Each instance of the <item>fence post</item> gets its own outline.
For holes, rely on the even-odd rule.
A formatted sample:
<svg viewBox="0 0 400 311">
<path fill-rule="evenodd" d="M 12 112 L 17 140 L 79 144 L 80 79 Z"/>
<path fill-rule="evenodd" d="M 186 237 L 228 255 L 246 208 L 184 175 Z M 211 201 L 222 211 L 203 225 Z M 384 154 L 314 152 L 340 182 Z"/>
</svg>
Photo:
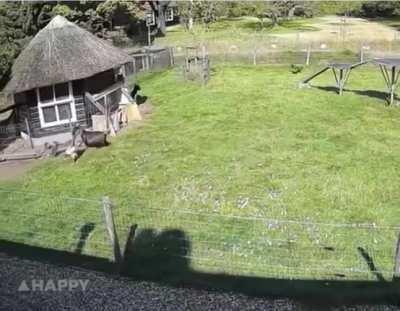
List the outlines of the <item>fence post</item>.
<svg viewBox="0 0 400 311">
<path fill-rule="evenodd" d="M 137 58 L 133 57 L 133 70 L 135 75 L 137 73 L 136 64 L 136 59 Z"/>
<path fill-rule="evenodd" d="M 307 66 L 310 65 L 311 50 L 311 46 L 308 46 L 307 50 L 306 54 L 307 52 L 306 59 L 306 64 Z"/>
<path fill-rule="evenodd" d="M 361 44 L 360 49 L 360 62 L 363 62 L 364 60 L 364 44 Z"/>
<path fill-rule="evenodd" d="M 253 51 L 253 65 L 257 65 L 257 51 L 255 48 Z"/>
<path fill-rule="evenodd" d="M 146 64 L 144 55 L 142 53 L 141 57 L 142 63 L 142 70 L 145 71 L 146 71 Z"/>
<path fill-rule="evenodd" d="M 116 230 L 114 220 L 112 209 L 112 204 L 109 198 L 110 197 L 103 197 L 102 202 L 104 215 L 105 217 L 105 223 L 108 235 L 113 249 L 114 261 L 117 263 L 121 263 L 122 259 L 121 251 L 118 239 L 117 231 Z"/>
<path fill-rule="evenodd" d="M 147 71 L 151 70 L 150 69 L 150 52 L 148 51 L 146 51 L 146 63 Z"/>
<path fill-rule="evenodd" d="M 169 52 L 170 62 L 170 66 L 173 67 L 174 65 L 174 54 L 173 47 L 169 47 Z"/>
<path fill-rule="evenodd" d="M 399 234 L 396 245 L 395 260 L 394 270 L 393 279 L 396 280 L 400 280 L 400 234 Z"/>
</svg>

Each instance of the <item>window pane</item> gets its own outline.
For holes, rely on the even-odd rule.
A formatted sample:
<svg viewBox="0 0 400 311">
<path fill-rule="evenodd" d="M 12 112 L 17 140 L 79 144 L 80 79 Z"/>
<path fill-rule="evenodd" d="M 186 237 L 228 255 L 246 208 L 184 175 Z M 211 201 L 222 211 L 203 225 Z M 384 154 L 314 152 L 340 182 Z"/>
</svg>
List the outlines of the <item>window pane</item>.
<svg viewBox="0 0 400 311">
<path fill-rule="evenodd" d="M 173 16 L 173 10 L 174 9 L 170 8 L 166 11 L 166 21 L 173 21 L 174 17 Z"/>
<path fill-rule="evenodd" d="M 67 104 L 63 104 L 57 105 L 59 116 L 59 120 L 70 120 L 72 117 L 70 105 L 70 103 L 65 103 Z"/>
<path fill-rule="evenodd" d="M 65 98 L 69 97 L 69 88 L 68 83 L 64 83 L 60 84 L 56 84 L 55 87 L 55 92 L 56 98 L 57 100 L 61 99 L 65 99 Z"/>
<path fill-rule="evenodd" d="M 40 101 L 43 102 L 53 101 L 53 90 L 52 86 L 47 86 L 49 87 L 43 87 L 39 89 Z"/>
<path fill-rule="evenodd" d="M 43 107 L 42 109 L 44 120 L 46 123 L 58 121 L 57 120 L 55 108 L 54 106 L 49 106 L 51 107 Z"/>
</svg>

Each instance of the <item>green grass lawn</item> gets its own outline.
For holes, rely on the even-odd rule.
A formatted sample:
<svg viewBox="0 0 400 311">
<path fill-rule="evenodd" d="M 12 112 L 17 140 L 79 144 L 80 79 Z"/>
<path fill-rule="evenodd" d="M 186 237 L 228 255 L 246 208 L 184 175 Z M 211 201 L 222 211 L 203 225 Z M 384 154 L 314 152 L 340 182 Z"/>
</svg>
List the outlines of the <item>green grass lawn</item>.
<svg viewBox="0 0 400 311">
<path fill-rule="evenodd" d="M 322 88 L 298 89 L 298 82 L 316 68 L 294 75 L 287 66 L 232 66 L 213 67 L 210 83 L 205 87 L 193 82 L 184 82 L 178 69 L 142 76 L 139 80 L 143 93 L 149 97 L 156 110 L 142 127 L 128 129 L 112 140 L 111 147 L 88 150 L 77 163 L 61 158 L 49 160 L 29 173 L 21 184 L 4 184 L 0 186 L 50 194 L 98 199 L 107 194 L 118 205 L 118 223 L 138 223 L 140 227 L 159 229 L 172 228 L 182 230 L 191 242 L 192 267 L 199 270 L 284 277 L 345 278 L 374 278 L 373 274 L 350 272 L 344 276 L 339 275 L 344 268 L 368 270 L 368 266 L 358 253 L 357 247 L 365 248 L 375 260 L 375 265 L 386 272 L 393 269 L 393 249 L 397 234 L 396 230 L 344 228 L 307 224 L 275 223 L 272 219 L 327 223 L 368 223 L 380 226 L 399 226 L 400 182 L 400 108 L 386 106 L 379 92 L 384 90 L 384 81 L 375 67 L 359 68 L 352 73 L 345 93 L 341 97 L 331 90 Z M 0 193 L 1 226 L 0 237 L 11 239 L 19 238 L 29 244 L 35 238 L 41 246 L 71 248 L 79 226 L 92 220 L 98 227 L 91 239 L 101 241 L 101 209 L 96 215 L 97 202 L 64 201 L 51 198 Z M 327 87 L 333 85 L 333 75 L 326 73 L 315 80 L 314 86 Z M 235 219 L 187 214 L 187 212 L 245 217 L 261 217 L 265 220 Z M 89 253 L 103 255 L 106 251 L 89 244 Z M 33 233 L 41 230 L 55 232 L 41 238 Z M 322 271 L 313 270 L 317 265 Z"/>
</svg>

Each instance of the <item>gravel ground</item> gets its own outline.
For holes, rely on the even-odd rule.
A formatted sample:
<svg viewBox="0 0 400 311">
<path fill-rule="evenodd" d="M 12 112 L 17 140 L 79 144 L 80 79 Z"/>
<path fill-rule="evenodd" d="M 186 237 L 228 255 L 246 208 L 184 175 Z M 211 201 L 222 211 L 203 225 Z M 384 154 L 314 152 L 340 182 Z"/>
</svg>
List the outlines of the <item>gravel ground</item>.
<svg viewBox="0 0 400 311">
<path fill-rule="evenodd" d="M 149 282 L 135 282 L 101 273 L 70 267 L 59 266 L 8 256 L 0 253 L 0 310 L 39 310 L 58 310 L 62 309 L 73 310 L 278 310 L 296 310 L 296 304 L 287 300 L 268 300 L 257 298 L 252 298 L 241 295 L 185 288 L 173 288 L 159 285 Z M 80 289 L 56 291 L 52 290 L 44 291 L 17 291 L 21 283 L 25 279 L 27 286 L 32 287 L 32 280 L 45 280 L 46 285 L 48 280 L 59 280 L 62 279 L 89 280 L 85 292 Z"/>
<path fill-rule="evenodd" d="M 0 310 L 140 310 L 273 310 L 304 310 L 315 309 L 287 299 L 269 299 L 249 297 L 234 293 L 228 293 L 187 288 L 175 288 L 164 286 L 149 282 L 139 282 L 74 267 L 68 267 L 13 257 L 0 252 Z M 49 286 L 48 280 L 65 280 L 63 279 L 88 281 L 86 290 L 82 291 L 82 287 L 71 290 L 63 290 L 59 291 L 49 287 L 47 291 L 18 291 L 23 279 L 28 287 L 32 290 L 32 280 L 42 280 Z M 385 306 L 354 306 L 350 307 L 336 307 L 335 310 L 395 310 L 395 307 Z M 323 309 L 327 309 L 326 305 Z"/>
</svg>

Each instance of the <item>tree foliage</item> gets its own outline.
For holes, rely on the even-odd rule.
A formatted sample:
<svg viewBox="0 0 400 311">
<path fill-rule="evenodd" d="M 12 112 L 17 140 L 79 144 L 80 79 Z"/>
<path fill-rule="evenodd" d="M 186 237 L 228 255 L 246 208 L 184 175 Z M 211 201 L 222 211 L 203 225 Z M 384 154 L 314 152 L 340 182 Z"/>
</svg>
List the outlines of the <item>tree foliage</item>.
<svg viewBox="0 0 400 311">
<path fill-rule="evenodd" d="M 181 22 L 185 27 L 186 29 L 191 30 L 192 24 L 195 22 L 199 22 L 203 24 L 207 27 L 211 23 L 215 21 L 220 17 L 227 11 L 223 9 L 226 7 L 225 3 L 217 1 L 197 0 L 193 0 L 191 1 L 182 1 L 178 3 L 178 10 Z"/>
<path fill-rule="evenodd" d="M 126 23 L 133 22 L 139 20 L 143 20 L 145 16 L 143 4 L 138 1 L 130 1 L 112 0 L 108 0 L 101 3 L 97 6 L 96 11 L 97 14 L 107 20 L 111 28 L 113 24 L 118 23 Z"/>
<path fill-rule="evenodd" d="M 357 10 L 358 15 L 368 17 L 389 17 L 396 16 L 400 15 L 400 2 L 396 1 L 371 1 L 369 2 L 364 2 L 361 6 L 361 7 L 358 12 Z"/>
<path fill-rule="evenodd" d="M 128 22 L 136 21 L 144 18 L 144 2 L 134 1 L 112 0 L 108 0 L 104 2 L 86 1 L 50 2 L 40 1 L 10 2 L 0 2 L 0 90 L 8 77 L 13 60 L 14 60 L 28 41 L 56 15 L 62 15 L 82 27 L 97 35 L 102 36 L 107 30 L 112 29 L 115 20 L 124 20 Z"/>
</svg>

